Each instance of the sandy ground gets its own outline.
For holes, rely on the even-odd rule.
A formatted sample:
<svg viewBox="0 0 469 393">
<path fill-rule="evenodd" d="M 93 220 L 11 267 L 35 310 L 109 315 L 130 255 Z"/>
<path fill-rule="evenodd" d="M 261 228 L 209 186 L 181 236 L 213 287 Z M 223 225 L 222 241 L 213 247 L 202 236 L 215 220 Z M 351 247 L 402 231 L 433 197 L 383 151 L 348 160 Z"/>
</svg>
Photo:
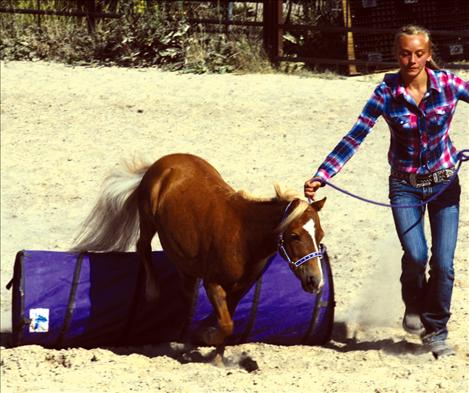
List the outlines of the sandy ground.
<svg viewBox="0 0 469 393">
<path fill-rule="evenodd" d="M 1 307 L 4 326 L 8 324 L 11 294 L 4 287 L 11 277 L 15 253 L 22 249 L 67 250 L 79 224 L 92 207 L 103 177 L 124 158 L 139 156 L 154 160 L 167 153 L 190 152 L 204 157 L 214 165 L 231 185 L 259 195 L 272 195 L 275 181 L 301 192 L 303 183 L 352 124 L 381 75 L 346 78 L 335 76 L 241 75 L 182 75 L 154 70 L 71 67 L 40 62 L 10 62 L 1 64 Z M 330 344 L 325 347 L 297 346 L 289 347 L 254 343 L 227 347 L 228 366 L 222 369 L 199 359 L 210 354 L 211 348 L 188 349 L 176 343 L 130 348 L 112 348 L 49 350 L 36 346 L 1 349 L 1 388 L 3 392 L 257 392 L 469 392 L 469 163 L 460 175 L 463 187 L 459 239 L 455 262 L 456 278 L 450 324 L 450 341 L 457 351 L 457 356 L 437 360 L 421 349 L 417 342 L 402 331 L 400 323 L 403 310 L 399 290 L 400 248 L 397 242 L 390 211 L 351 199 L 328 188 L 319 193 L 329 198 L 321 215 L 334 274 L 336 294 L 336 324 Z M 335 183 L 372 199 L 387 201 L 387 151 L 389 134 L 384 120 L 379 120 L 373 132 L 339 176 L 334 179 Z M 469 148 L 469 106 L 461 102 L 452 125 L 452 138 L 458 148 Z M 245 351 L 260 368 L 250 373 L 236 362 Z"/>
</svg>

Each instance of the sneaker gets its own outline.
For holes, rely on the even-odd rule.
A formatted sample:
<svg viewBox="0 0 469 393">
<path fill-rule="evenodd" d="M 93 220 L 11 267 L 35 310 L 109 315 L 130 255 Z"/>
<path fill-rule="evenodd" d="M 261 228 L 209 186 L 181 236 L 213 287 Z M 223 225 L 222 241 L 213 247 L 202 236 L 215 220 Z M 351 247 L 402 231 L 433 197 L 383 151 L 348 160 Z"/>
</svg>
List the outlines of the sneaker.
<svg viewBox="0 0 469 393">
<path fill-rule="evenodd" d="M 417 313 L 410 312 L 406 310 L 402 323 L 403 329 L 408 333 L 421 336 L 424 333 L 425 329 L 421 321 L 420 317 L 421 316 Z"/>
</svg>

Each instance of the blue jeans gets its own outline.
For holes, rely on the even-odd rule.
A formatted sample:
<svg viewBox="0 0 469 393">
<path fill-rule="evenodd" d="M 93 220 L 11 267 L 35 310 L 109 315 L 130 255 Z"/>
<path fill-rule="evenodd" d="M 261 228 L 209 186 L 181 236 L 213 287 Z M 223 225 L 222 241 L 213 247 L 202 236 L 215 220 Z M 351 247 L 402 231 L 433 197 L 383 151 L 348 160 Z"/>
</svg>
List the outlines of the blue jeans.
<svg viewBox="0 0 469 393">
<path fill-rule="evenodd" d="M 402 286 L 402 297 L 407 311 L 420 314 L 427 335 L 433 334 L 439 339 L 446 339 L 448 334 L 447 323 L 450 317 L 450 308 L 454 277 L 453 259 L 456 246 L 459 220 L 459 203 L 461 191 L 458 178 L 438 198 L 427 205 L 430 223 L 432 243 L 428 280 L 426 274 L 426 270 L 428 259 L 428 248 L 424 231 L 424 219 L 426 207 L 416 208 L 393 208 L 393 217 L 400 242 L 403 249 L 401 282 Z M 447 185 L 447 181 L 435 185 L 418 188 L 411 185 L 404 180 L 399 179 L 389 176 L 389 197 L 392 204 L 418 204 L 428 199 Z"/>
</svg>

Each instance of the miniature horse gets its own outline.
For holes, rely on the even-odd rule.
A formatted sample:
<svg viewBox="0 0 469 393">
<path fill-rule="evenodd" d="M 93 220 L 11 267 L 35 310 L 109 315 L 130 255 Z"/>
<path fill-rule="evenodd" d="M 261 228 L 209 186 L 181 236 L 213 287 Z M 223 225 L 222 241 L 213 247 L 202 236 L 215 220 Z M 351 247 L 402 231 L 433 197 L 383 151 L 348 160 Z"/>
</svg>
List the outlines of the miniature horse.
<svg viewBox="0 0 469 393">
<path fill-rule="evenodd" d="M 145 271 L 145 291 L 147 299 L 156 301 L 158 297 L 157 279 L 151 264 L 151 241 L 156 233 L 169 260 L 174 263 L 183 278 L 184 288 L 188 294 L 194 287 L 197 278 L 202 278 L 206 292 L 215 311 L 218 327 L 203 328 L 201 339 L 208 345 L 223 347 L 224 339 L 233 333 L 232 316 L 239 301 L 261 273 L 269 257 L 279 249 L 284 258 L 288 261 L 295 275 L 300 279 L 304 290 L 315 293 L 320 290 L 324 282 L 321 268 L 319 244 L 323 236 L 317 211 L 322 208 L 326 198 L 311 204 L 283 193 L 276 187 L 277 196 L 271 199 L 255 199 L 242 191 L 237 192 L 223 180 L 220 174 L 206 161 L 196 156 L 187 154 L 173 154 L 161 158 L 151 166 L 145 165 L 112 174 L 105 181 L 100 198 L 85 222 L 72 251 L 124 251 L 134 244 Z"/>
</svg>

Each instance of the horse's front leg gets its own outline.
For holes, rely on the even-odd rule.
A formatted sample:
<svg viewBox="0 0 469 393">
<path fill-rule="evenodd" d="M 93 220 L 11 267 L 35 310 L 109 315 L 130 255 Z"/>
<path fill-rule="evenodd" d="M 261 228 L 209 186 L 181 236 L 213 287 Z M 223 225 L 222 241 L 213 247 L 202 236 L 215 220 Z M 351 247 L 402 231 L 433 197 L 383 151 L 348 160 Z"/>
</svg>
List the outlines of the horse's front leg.
<svg viewBox="0 0 469 393">
<path fill-rule="evenodd" d="M 207 295 L 215 311 L 217 317 L 218 327 L 210 327 L 205 330 L 202 335 L 203 339 L 206 344 L 216 346 L 216 354 L 213 362 L 217 365 L 223 365 L 223 360 L 224 344 L 225 338 L 233 334 L 233 330 L 234 326 L 232 318 L 228 308 L 227 299 L 227 293 L 221 285 L 213 282 L 205 282 L 204 285 Z"/>
<path fill-rule="evenodd" d="M 218 327 L 207 329 L 203 336 L 205 342 L 209 345 L 215 345 L 213 346 L 221 345 L 226 337 L 232 335 L 234 325 L 227 304 L 227 296 L 226 292 L 220 284 L 209 282 L 204 284 L 207 295 L 215 311 L 217 317 Z"/>
</svg>

